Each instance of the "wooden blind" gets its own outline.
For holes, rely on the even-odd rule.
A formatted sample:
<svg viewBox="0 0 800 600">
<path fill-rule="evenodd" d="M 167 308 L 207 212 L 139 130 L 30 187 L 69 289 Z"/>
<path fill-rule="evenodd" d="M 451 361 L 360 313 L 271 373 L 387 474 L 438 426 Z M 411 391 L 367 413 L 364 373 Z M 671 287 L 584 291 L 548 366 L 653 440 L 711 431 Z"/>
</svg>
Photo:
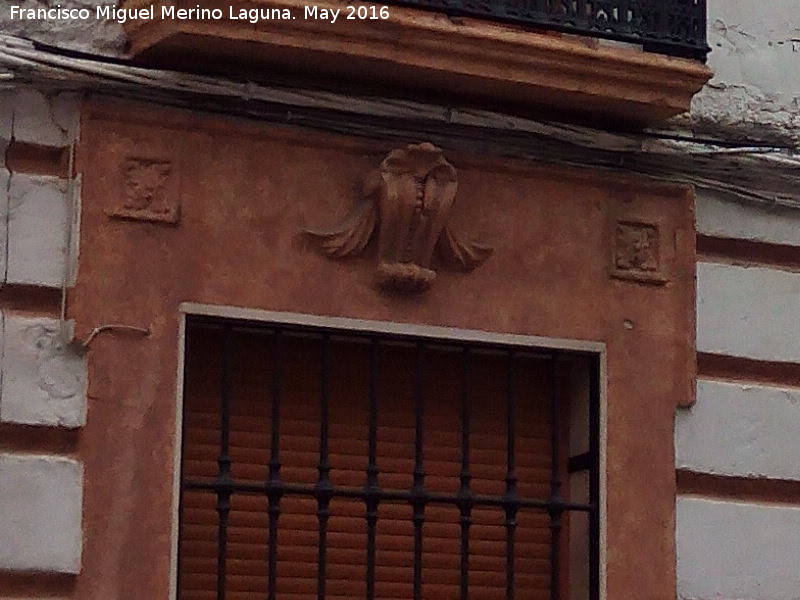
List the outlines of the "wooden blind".
<svg viewBox="0 0 800 600">
<path fill-rule="evenodd" d="M 273 349 L 269 332 L 237 330 L 233 335 L 230 453 L 233 479 L 255 483 L 266 482 L 270 447 Z M 282 345 L 280 442 L 281 476 L 285 482 L 316 483 L 320 428 L 321 358 L 319 335 L 287 335 Z M 368 447 L 369 345 L 334 337 L 331 344 L 330 397 L 331 480 L 338 486 L 364 487 Z M 182 478 L 212 480 L 217 474 L 220 443 L 220 394 L 222 334 L 219 328 L 195 327 L 188 332 L 185 388 Z M 426 348 L 423 374 L 425 487 L 431 491 L 456 494 L 461 468 L 461 354 L 449 348 L 433 346 Z M 379 484 L 382 489 L 410 490 L 414 465 L 415 416 L 414 409 L 415 352 L 407 343 L 381 343 L 378 374 L 378 450 Z M 502 496 L 506 485 L 506 360 L 503 354 L 475 350 L 469 377 L 472 492 Z M 545 500 L 549 494 L 550 471 L 549 374 L 547 365 L 532 356 L 516 358 L 516 466 L 519 496 Z M 268 578 L 268 529 L 267 498 L 261 494 L 233 493 L 226 557 L 226 600 L 266 600 Z M 289 600 L 309 600 L 317 598 L 317 505 L 314 498 L 288 495 L 281 499 L 277 551 L 277 598 Z M 216 600 L 217 530 L 216 494 L 212 491 L 184 490 L 181 502 L 179 569 L 180 600 Z M 362 500 L 333 498 L 328 526 L 327 597 L 333 599 L 365 598 L 367 511 Z M 423 555 L 423 598 L 444 600 L 460 598 L 460 514 L 457 506 L 430 504 L 425 509 Z M 380 503 L 376 542 L 376 598 L 404 600 L 412 598 L 413 528 L 409 503 Z M 470 532 L 469 597 L 475 600 L 506 599 L 506 528 L 503 508 L 473 508 Z M 515 597 L 527 600 L 549 600 L 550 538 L 547 512 L 526 508 L 519 512 L 515 556 Z"/>
</svg>

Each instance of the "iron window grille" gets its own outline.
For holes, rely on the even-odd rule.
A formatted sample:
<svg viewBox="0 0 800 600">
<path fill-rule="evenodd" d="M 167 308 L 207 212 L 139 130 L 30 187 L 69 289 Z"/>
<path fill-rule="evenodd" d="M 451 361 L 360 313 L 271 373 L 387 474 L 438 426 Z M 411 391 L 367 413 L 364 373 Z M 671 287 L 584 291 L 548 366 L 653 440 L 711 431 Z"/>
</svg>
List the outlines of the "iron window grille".
<svg viewBox="0 0 800 600">
<path fill-rule="evenodd" d="M 706 41 L 706 0 L 440 0 L 387 0 L 388 4 L 402 5 L 440 12 L 453 16 L 467 16 L 539 27 L 549 30 L 639 44 L 647 51 L 704 60 L 709 50 Z"/>
<path fill-rule="evenodd" d="M 363 598 L 376 599 L 376 528 L 382 503 L 410 504 L 413 527 L 413 564 L 410 570 L 414 600 L 423 599 L 425 524 L 426 508 L 437 505 L 453 506 L 459 511 L 460 543 L 459 598 L 466 600 L 470 597 L 470 531 L 473 511 L 482 507 L 501 511 L 505 529 L 505 599 L 515 599 L 515 578 L 518 573 L 515 533 L 521 511 L 541 511 L 549 517 L 550 547 L 549 599 L 562 600 L 561 584 L 562 518 L 565 513 L 582 513 L 588 516 L 588 600 L 599 600 L 599 481 L 599 357 L 593 354 L 512 345 L 454 341 L 393 334 L 191 316 L 187 318 L 187 340 L 199 329 L 213 329 L 222 336 L 218 384 L 219 438 L 215 477 L 187 477 L 182 468 L 180 484 L 182 521 L 184 494 L 196 491 L 216 497 L 216 600 L 226 600 L 229 591 L 226 584 L 231 500 L 234 495 L 265 496 L 269 538 L 266 542 L 266 599 L 275 600 L 278 596 L 281 503 L 289 496 L 309 498 L 316 502 L 317 548 L 316 598 L 326 599 L 328 531 L 332 500 L 342 498 L 364 502 L 366 529 L 364 542 L 365 566 Z M 231 438 L 232 367 L 234 335 L 241 331 L 267 336 L 271 345 L 271 389 L 263 391 L 270 404 L 269 458 L 264 482 L 241 481 L 232 477 Z M 357 341 L 369 346 L 368 391 L 368 447 L 363 487 L 336 486 L 331 479 L 329 436 L 332 374 L 331 357 L 337 340 Z M 319 341 L 319 355 L 308 359 L 320 362 L 317 480 L 315 484 L 291 483 L 282 478 L 281 419 L 283 404 L 283 348 L 285 340 L 293 336 L 311 337 Z M 378 435 L 379 398 L 378 385 L 382 348 L 390 343 L 412 347 L 415 356 L 413 377 L 414 447 L 413 485 L 408 489 L 389 489 L 379 486 Z M 426 353 L 433 347 L 446 347 L 460 354 L 460 473 L 457 493 L 439 493 L 426 489 L 426 434 L 424 424 L 426 405 Z M 478 494 L 471 487 L 471 392 L 468 375 L 480 352 L 485 350 L 504 354 L 506 367 L 505 390 L 505 491 L 501 494 Z M 550 462 L 549 497 L 537 498 L 519 494 L 516 458 L 517 407 L 519 400 L 515 387 L 518 358 L 525 355 L 538 357 L 549 365 Z M 576 355 L 588 360 L 588 452 L 568 457 L 568 473 L 588 472 L 588 503 L 571 502 L 562 498 L 563 471 L 560 453 L 561 392 L 557 375 L 560 362 Z"/>
</svg>

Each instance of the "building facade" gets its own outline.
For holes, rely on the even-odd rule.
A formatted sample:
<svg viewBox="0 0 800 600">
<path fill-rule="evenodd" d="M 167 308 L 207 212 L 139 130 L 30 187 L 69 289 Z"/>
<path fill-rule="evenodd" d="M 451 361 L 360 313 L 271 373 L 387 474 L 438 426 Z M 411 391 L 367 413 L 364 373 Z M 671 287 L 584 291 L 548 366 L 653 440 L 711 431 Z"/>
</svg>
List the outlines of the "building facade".
<svg viewBox="0 0 800 600">
<path fill-rule="evenodd" d="M 97 2 L 75 2 L 90 18 L 46 20 L 0 16 L 0 137 L 5 159 L 0 175 L 5 210 L 0 400 L 0 599 L 14 599 L 474 598 L 770 600 L 800 599 L 800 497 L 797 436 L 800 375 L 800 246 L 797 144 L 800 120 L 795 55 L 800 48 L 800 11 L 789 2 L 676 2 L 540 3 L 531 8 L 417 3 L 378 5 L 284 2 L 230 3 L 247 18 L 232 19 L 226 3 L 180 4 L 127 0 L 116 9 L 152 9 L 156 18 L 96 20 Z M 203 8 L 208 14 L 157 18 L 162 10 Z"/>
</svg>

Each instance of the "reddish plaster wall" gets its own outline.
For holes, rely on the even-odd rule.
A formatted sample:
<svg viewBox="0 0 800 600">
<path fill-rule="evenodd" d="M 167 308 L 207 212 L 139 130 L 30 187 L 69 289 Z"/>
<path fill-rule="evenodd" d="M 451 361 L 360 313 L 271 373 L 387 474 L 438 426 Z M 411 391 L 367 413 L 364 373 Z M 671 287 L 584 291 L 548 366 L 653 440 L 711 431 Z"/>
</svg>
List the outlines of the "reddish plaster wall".
<svg viewBox="0 0 800 600">
<path fill-rule="evenodd" d="M 427 295 L 411 299 L 386 296 L 373 288 L 374 254 L 335 263 L 317 252 L 300 232 L 303 226 L 327 226 L 347 212 L 360 188 L 362 176 L 400 143 L 352 138 L 190 112 L 97 100 L 85 107 L 77 165 L 83 175 L 79 281 L 69 297 L 69 316 L 77 321 L 76 335 L 83 339 L 96 326 L 115 322 L 152 329 L 148 339 L 123 333 L 100 334 L 91 345 L 88 423 L 77 446 L 86 468 L 84 565 L 73 596 L 82 600 L 166 600 L 169 577 L 179 304 L 186 301 L 598 341 L 608 344 L 608 599 L 675 599 L 673 418 L 675 405 L 691 400 L 694 357 L 694 223 L 692 198 L 685 188 L 663 186 L 601 172 L 581 172 L 444 150 L 460 176 L 453 218 L 461 229 L 496 246 L 493 257 L 471 274 L 442 272 Z M 119 205 L 124 194 L 124 166 L 130 157 L 171 162 L 167 194 L 181 203 L 178 225 L 111 219 L 106 213 Z M 609 277 L 615 220 L 640 220 L 659 223 L 666 285 L 650 285 Z"/>
</svg>

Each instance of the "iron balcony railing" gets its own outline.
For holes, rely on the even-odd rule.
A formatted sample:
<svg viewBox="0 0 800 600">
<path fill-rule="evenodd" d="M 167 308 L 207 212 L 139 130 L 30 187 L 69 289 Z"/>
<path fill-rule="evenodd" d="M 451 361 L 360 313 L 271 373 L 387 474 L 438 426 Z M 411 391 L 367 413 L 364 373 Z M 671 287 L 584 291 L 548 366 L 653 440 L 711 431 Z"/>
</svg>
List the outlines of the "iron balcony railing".
<svg viewBox="0 0 800 600">
<path fill-rule="evenodd" d="M 706 0 L 614 0 L 610 1 L 588 0 L 385 0 L 390 4 L 407 6 L 440 12 L 453 16 L 467 16 L 534 26 L 555 31 L 632 43 L 642 45 L 644 50 L 663 54 L 704 60 L 709 50 L 706 41 Z"/>
</svg>

